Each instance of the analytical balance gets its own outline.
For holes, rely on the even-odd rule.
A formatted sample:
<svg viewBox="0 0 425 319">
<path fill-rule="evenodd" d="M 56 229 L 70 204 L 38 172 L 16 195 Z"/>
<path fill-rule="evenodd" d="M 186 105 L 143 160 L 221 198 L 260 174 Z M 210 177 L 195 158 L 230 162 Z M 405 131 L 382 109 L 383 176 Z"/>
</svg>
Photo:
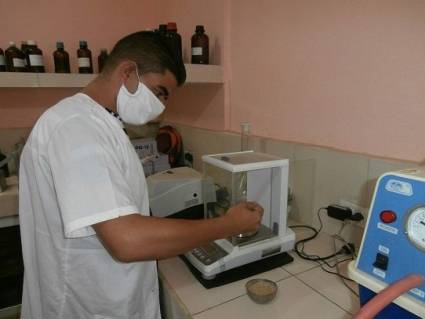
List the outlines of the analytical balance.
<svg viewBox="0 0 425 319">
<path fill-rule="evenodd" d="M 366 228 L 357 260 L 349 264 L 349 276 L 359 283 L 360 299 L 362 306 L 377 293 L 392 283 L 412 273 L 418 273 L 425 276 L 425 168 L 417 168 L 388 173 L 381 176 L 377 183 L 369 214 Z M 379 313 L 375 318 L 425 318 L 425 285 L 413 289 L 395 300 L 392 304 Z"/>
<path fill-rule="evenodd" d="M 261 225 L 257 232 L 237 235 L 229 238 L 221 239 L 193 250 L 185 254 L 186 260 L 204 279 L 203 285 L 208 288 L 204 281 L 213 280 L 218 276 L 236 269 L 239 274 L 245 272 L 240 267 L 244 265 L 251 265 L 257 272 L 263 272 L 269 259 L 276 266 L 277 257 L 287 257 L 280 260 L 281 264 L 292 261 L 292 257 L 285 253 L 294 247 L 295 235 L 293 231 L 287 227 L 288 168 L 289 161 L 275 156 L 250 151 L 202 156 L 204 177 L 203 192 L 205 218 L 214 218 L 225 214 L 229 207 L 243 201 L 256 201 L 265 209 Z M 252 264 L 264 260 L 264 264 L 258 264 L 252 266 Z M 252 271 L 247 274 L 253 275 Z"/>
</svg>

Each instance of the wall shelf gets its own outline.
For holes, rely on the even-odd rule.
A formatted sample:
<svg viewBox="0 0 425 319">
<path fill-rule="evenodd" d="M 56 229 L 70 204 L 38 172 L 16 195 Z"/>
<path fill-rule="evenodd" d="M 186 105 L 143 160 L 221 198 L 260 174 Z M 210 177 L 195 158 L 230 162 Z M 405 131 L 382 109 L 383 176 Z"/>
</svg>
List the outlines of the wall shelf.
<svg viewBox="0 0 425 319">
<path fill-rule="evenodd" d="M 28 73 L 2 72 L 0 75 L 0 88 L 78 88 L 86 86 L 91 81 L 95 78 L 97 74 L 77 74 L 73 73 L 69 74 L 47 73 Z M 222 66 L 214 65 L 201 65 L 185 64 L 186 67 L 187 77 L 186 83 L 224 83 Z"/>
</svg>

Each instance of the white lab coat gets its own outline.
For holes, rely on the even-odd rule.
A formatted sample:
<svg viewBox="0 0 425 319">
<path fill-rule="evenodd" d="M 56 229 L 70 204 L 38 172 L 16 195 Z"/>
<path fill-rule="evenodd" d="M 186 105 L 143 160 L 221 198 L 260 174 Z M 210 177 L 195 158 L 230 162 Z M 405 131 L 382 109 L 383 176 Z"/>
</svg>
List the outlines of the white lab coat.
<svg viewBox="0 0 425 319">
<path fill-rule="evenodd" d="M 156 262 L 121 263 L 113 259 L 100 242 L 91 225 L 129 214 L 149 214 L 148 194 L 143 169 L 131 143 L 122 128 L 121 122 L 85 94 L 79 93 L 61 101 L 43 114 L 33 129 L 22 154 L 20 174 L 19 211 L 25 272 L 22 308 L 22 319 L 82 319 L 95 318 L 160 319 Z"/>
</svg>

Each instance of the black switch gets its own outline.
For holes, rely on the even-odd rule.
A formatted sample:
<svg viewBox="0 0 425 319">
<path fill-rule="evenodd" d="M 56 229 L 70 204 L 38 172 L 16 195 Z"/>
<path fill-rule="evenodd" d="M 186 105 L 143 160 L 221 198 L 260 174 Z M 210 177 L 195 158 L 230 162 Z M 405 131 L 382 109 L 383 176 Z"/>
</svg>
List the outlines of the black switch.
<svg viewBox="0 0 425 319">
<path fill-rule="evenodd" d="M 386 271 L 388 267 L 388 260 L 389 262 L 388 256 L 385 255 L 380 253 L 377 253 L 375 262 L 374 262 L 373 266 L 382 270 Z"/>
</svg>

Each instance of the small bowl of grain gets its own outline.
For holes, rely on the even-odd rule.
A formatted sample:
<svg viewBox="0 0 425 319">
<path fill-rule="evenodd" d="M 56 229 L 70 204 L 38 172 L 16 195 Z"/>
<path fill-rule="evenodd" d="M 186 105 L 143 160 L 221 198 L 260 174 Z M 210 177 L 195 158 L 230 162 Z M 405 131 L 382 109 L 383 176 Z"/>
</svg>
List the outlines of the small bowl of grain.
<svg viewBox="0 0 425 319">
<path fill-rule="evenodd" d="M 271 280 L 265 279 L 252 279 L 247 282 L 245 286 L 247 291 L 248 295 L 254 302 L 262 304 L 269 302 L 275 298 L 278 288 L 277 284 Z"/>
</svg>

